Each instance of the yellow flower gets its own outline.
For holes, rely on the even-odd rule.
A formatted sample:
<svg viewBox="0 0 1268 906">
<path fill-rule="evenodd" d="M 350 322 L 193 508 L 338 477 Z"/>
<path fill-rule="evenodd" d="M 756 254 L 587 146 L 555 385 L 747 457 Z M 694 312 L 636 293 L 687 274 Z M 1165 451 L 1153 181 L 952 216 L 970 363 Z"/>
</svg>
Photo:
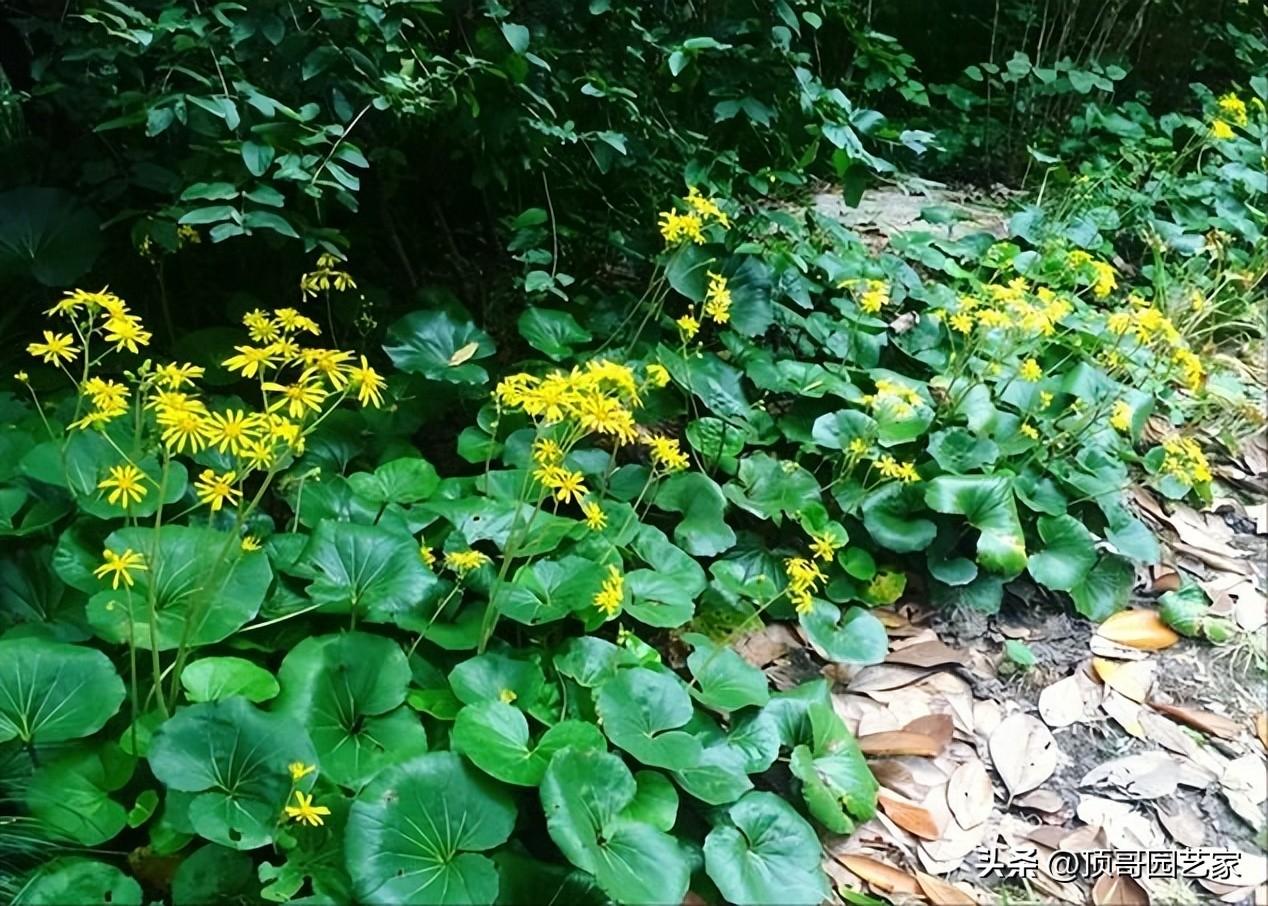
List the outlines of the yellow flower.
<svg viewBox="0 0 1268 906">
<path fill-rule="evenodd" d="M 1045 390 L 1040 392 L 1040 402 L 1041 408 L 1047 409 L 1052 403 L 1054 399 L 1054 393 Z"/>
<path fill-rule="evenodd" d="M 1218 98 L 1218 105 L 1221 112 L 1230 120 L 1240 126 L 1246 126 L 1248 122 L 1247 106 L 1236 94 L 1228 93 Z"/>
<path fill-rule="evenodd" d="M 689 465 L 689 458 L 682 452 L 678 439 L 656 434 L 647 440 L 651 458 L 653 463 L 668 472 L 676 472 L 686 470 Z"/>
<path fill-rule="evenodd" d="M 1042 379 L 1043 373 L 1042 369 L 1038 362 L 1033 358 L 1027 358 L 1021 365 L 1019 371 L 1019 376 L 1024 380 L 1032 383 L 1037 382 Z"/>
<path fill-rule="evenodd" d="M 141 470 L 131 463 L 111 467 L 108 472 L 108 477 L 97 483 L 100 490 L 111 490 L 106 500 L 112 505 L 117 504 L 126 510 L 134 502 L 140 502 L 149 491 L 142 482 L 148 479 Z"/>
<path fill-rule="evenodd" d="M 29 375 L 25 370 L 20 370 L 14 373 L 14 380 L 24 384 L 29 382 Z"/>
<path fill-rule="evenodd" d="M 382 391 L 386 386 L 386 381 L 368 363 L 366 357 L 362 354 L 359 366 L 350 367 L 347 373 L 357 391 L 357 398 L 362 406 L 371 405 L 376 408 L 381 407 L 383 400 Z"/>
<path fill-rule="evenodd" d="M 854 437 L 847 446 L 847 452 L 853 457 L 858 458 L 867 454 L 870 448 L 870 446 L 867 441 L 860 437 Z"/>
<path fill-rule="evenodd" d="M 123 554 L 117 554 L 108 548 L 103 551 L 103 563 L 94 570 L 94 575 L 102 580 L 110 575 L 112 589 L 117 589 L 121 580 L 129 588 L 134 585 L 134 579 L 131 573 L 135 571 L 147 571 L 148 567 L 145 564 L 141 555 L 129 548 L 124 550 Z"/>
<path fill-rule="evenodd" d="M 670 375 L 667 369 L 662 365 L 658 363 L 650 363 L 645 366 L 645 371 L 649 382 L 653 387 L 662 388 L 668 385 L 670 381 Z"/>
<path fill-rule="evenodd" d="M 193 382 L 203 376 L 206 370 L 202 367 L 187 363 L 179 365 L 172 363 L 157 367 L 155 377 L 158 384 L 172 390 L 178 390 L 187 384 L 192 386 Z"/>
<path fill-rule="evenodd" d="M 241 538 L 240 547 L 243 552 L 255 552 L 261 550 L 262 545 L 259 539 L 252 535 L 246 535 Z"/>
<path fill-rule="evenodd" d="M 1229 124 L 1220 118 L 1215 118 L 1211 124 L 1210 133 L 1211 137 L 1217 140 L 1229 140 L 1235 138 L 1235 133 Z"/>
<path fill-rule="evenodd" d="M 591 501 L 582 501 L 581 508 L 585 518 L 586 525 L 591 529 L 595 531 L 600 531 L 606 526 L 607 522 L 606 516 L 599 504 Z"/>
<path fill-rule="evenodd" d="M 1131 429 L 1131 419 L 1132 413 L 1130 405 L 1122 400 L 1114 402 L 1110 417 L 1110 424 L 1116 430 L 1122 433 L 1128 433 Z"/>
<path fill-rule="evenodd" d="M 313 806 L 312 801 L 313 797 L 295 789 L 294 794 L 296 802 L 295 806 L 285 805 L 285 812 L 288 817 L 301 823 L 307 824 L 313 827 L 321 826 L 324 822 L 323 817 L 331 814 L 329 808 L 322 806 Z"/>
<path fill-rule="evenodd" d="M 240 373 L 247 378 L 252 378 L 263 373 L 265 369 L 275 365 L 275 350 L 271 347 L 234 346 L 235 350 L 240 353 L 223 361 L 222 365 L 231 371 Z"/>
<path fill-rule="evenodd" d="M 677 244 L 686 239 L 695 244 L 702 244 L 706 241 L 702 232 L 703 222 L 696 213 L 683 214 L 673 211 L 667 211 L 659 213 L 659 230 L 667 244 Z"/>
<path fill-rule="evenodd" d="M 706 293 L 703 309 L 704 315 L 712 319 L 715 323 L 722 324 L 727 323 L 730 319 L 730 310 L 732 299 L 726 278 L 719 274 L 712 272 L 708 272 L 709 284 Z"/>
<path fill-rule="evenodd" d="M 700 328 L 700 322 L 689 312 L 681 317 L 675 322 L 684 339 L 689 340 L 697 334 Z"/>
<path fill-rule="evenodd" d="M 309 774 L 316 772 L 316 765 L 306 765 L 300 761 L 291 762 L 287 767 L 293 783 L 302 779 Z"/>
<path fill-rule="evenodd" d="M 430 568 L 434 567 L 437 559 L 432 548 L 424 543 L 420 538 L 419 554 L 425 565 Z"/>
<path fill-rule="evenodd" d="M 831 535 L 826 533 L 822 535 L 812 535 L 812 542 L 809 547 L 816 558 L 830 563 L 835 555 L 836 551 L 844 546 Z"/>
<path fill-rule="evenodd" d="M 308 410 L 319 411 L 323 402 L 330 393 L 316 383 L 305 382 L 301 379 L 297 384 L 284 385 L 273 382 L 266 382 L 261 385 L 262 390 L 281 394 L 280 398 L 269 404 L 268 408 L 271 413 L 284 408 L 291 419 L 302 419 Z"/>
<path fill-rule="evenodd" d="M 95 408 L 77 420 L 70 423 L 69 428 L 73 430 L 83 430 L 100 427 L 127 413 L 128 409 L 123 405 L 106 408 Z"/>
<path fill-rule="evenodd" d="M 1161 467 L 1163 472 L 1177 477 L 1191 484 L 1200 484 L 1210 482 L 1213 477 L 1207 460 L 1199 445 L 1193 439 L 1176 436 L 1163 441 L 1164 459 Z"/>
<path fill-rule="evenodd" d="M 692 208 L 694 212 L 706 219 L 713 220 L 725 228 L 729 228 L 730 224 L 728 217 L 713 200 L 702 196 L 696 187 L 692 186 L 688 189 L 688 194 L 684 200 L 687 205 Z"/>
<path fill-rule="evenodd" d="M 868 314 L 877 314 L 889 300 L 890 289 L 887 281 L 871 279 L 865 283 L 865 288 L 859 299 L 859 307 Z"/>
<path fill-rule="evenodd" d="M 93 377 L 84 383 L 83 390 L 96 408 L 109 410 L 118 409 L 125 406 L 129 395 L 129 389 L 123 384 L 112 380 Z"/>
<path fill-rule="evenodd" d="M 973 319 L 969 314 L 961 312 L 952 315 L 949 321 L 951 327 L 956 331 L 963 334 L 967 334 L 971 332 L 974 324 Z"/>
<path fill-rule="evenodd" d="M 351 369 L 345 363 L 352 358 L 352 353 L 338 350 L 318 349 L 307 349 L 302 352 L 302 359 L 307 369 L 319 373 L 328 380 L 334 389 L 339 390 L 348 385 L 348 376 L 346 372 Z M 363 355 L 362 359 L 363 367 L 373 373 Z M 276 348 L 281 344 L 274 344 Z"/>
<path fill-rule="evenodd" d="M 161 412 L 158 420 L 163 429 L 161 436 L 162 441 L 171 452 L 182 453 L 188 445 L 191 454 L 196 453 L 207 447 L 210 433 L 207 421 L 195 411 L 175 411 L 166 416 Z"/>
<path fill-rule="evenodd" d="M 588 493 L 584 483 L 584 477 L 582 473 L 555 466 L 546 466 L 535 471 L 534 476 L 542 485 L 553 492 L 556 500 L 562 502 L 579 501 Z"/>
<path fill-rule="evenodd" d="M 785 571 L 788 581 L 788 595 L 798 614 L 808 614 L 813 608 L 812 593 L 818 590 L 818 583 L 826 580 L 826 576 L 814 561 L 803 557 L 794 557 L 785 560 Z"/>
<path fill-rule="evenodd" d="M 1202 384 L 1205 373 L 1200 358 L 1189 349 L 1182 348 L 1176 350 L 1172 360 L 1179 370 L 1182 382 L 1191 390 L 1197 390 Z"/>
<path fill-rule="evenodd" d="M 296 309 L 287 307 L 274 310 L 273 322 L 282 330 L 287 331 L 303 330 L 315 336 L 320 334 L 320 328 L 315 321 L 299 313 Z"/>
<path fill-rule="evenodd" d="M 139 352 L 139 347 L 148 345 L 153 334 L 143 329 L 141 320 L 134 315 L 124 314 L 120 316 L 108 318 L 104 326 L 104 339 L 114 345 L 115 351 L 126 349 L 134 354 Z"/>
<path fill-rule="evenodd" d="M 913 482 L 921 479 L 912 462 L 899 462 L 889 454 L 884 454 L 874 462 L 883 478 L 900 480 L 904 482 Z"/>
<path fill-rule="evenodd" d="M 553 438 L 538 438 L 532 444 L 531 453 L 533 461 L 541 467 L 558 466 L 564 458 L 564 451 Z"/>
<path fill-rule="evenodd" d="M 221 510 L 226 502 L 235 506 L 241 499 L 241 491 L 232 486 L 239 476 L 232 470 L 219 475 L 212 469 L 204 469 L 195 483 L 196 495 L 201 502 L 208 505 L 213 512 Z"/>
<path fill-rule="evenodd" d="M 71 362 L 77 357 L 79 350 L 74 344 L 72 335 L 45 330 L 43 334 L 45 342 L 28 344 L 27 351 L 30 355 L 39 357 L 47 364 L 57 365 L 63 362 Z"/>
<path fill-rule="evenodd" d="M 608 575 L 603 582 L 600 590 L 594 597 L 593 602 L 594 606 L 609 618 L 615 615 L 620 609 L 624 600 L 624 579 L 619 569 L 614 565 L 608 564 Z"/>
<path fill-rule="evenodd" d="M 1095 274 L 1093 285 L 1093 294 L 1099 298 L 1106 298 L 1117 285 L 1115 272 L 1112 266 L 1105 262 L 1093 261 L 1091 265 Z"/>
<path fill-rule="evenodd" d="M 238 456 L 257 435 L 256 417 L 241 410 L 229 410 L 223 413 L 213 413 L 208 416 L 205 423 L 207 436 L 211 444 L 221 452 L 226 452 Z"/>
<path fill-rule="evenodd" d="M 1037 440 L 1039 437 L 1039 432 L 1031 423 L 1023 423 L 1019 429 L 1022 435 L 1032 440 Z"/>
<path fill-rule="evenodd" d="M 460 576 L 464 576 L 469 572 L 479 568 L 491 562 L 490 558 L 482 552 L 474 550 L 468 550 L 445 553 L 444 565 Z"/>
</svg>

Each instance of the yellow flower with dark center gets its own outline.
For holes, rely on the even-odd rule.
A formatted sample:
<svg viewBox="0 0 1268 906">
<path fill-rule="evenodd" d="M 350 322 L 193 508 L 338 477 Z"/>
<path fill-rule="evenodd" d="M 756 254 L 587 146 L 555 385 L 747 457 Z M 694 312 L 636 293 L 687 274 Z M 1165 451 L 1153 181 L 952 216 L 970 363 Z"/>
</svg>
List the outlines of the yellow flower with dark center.
<svg viewBox="0 0 1268 906">
<path fill-rule="evenodd" d="M 148 477 L 138 468 L 130 463 L 111 467 L 108 471 L 108 477 L 100 481 L 97 486 L 102 490 L 108 490 L 107 502 L 113 505 L 118 505 L 126 509 L 134 502 L 140 502 L 149 491 L 144 483 Z"/>
<path fill-rule="evenodd" d="M 77 357 L 79 350 L 74 344 L 74 338 L 69 334 L 43 330 L 44 343 L 35 342 L 28 344 L 27 349 L 28 354 L 41 358 L 44 363 L 54 365 L 71 362 Z"/>
<path fill-rule="evenodd" d="M 709 282 L 703 306 L 703 313 L 716 323 L 721 324 L 727 323 L 730 319 L 730 310 L 732 302 L 732 297 L 726 278 L 719 274 L 712 272 L 708 272 L 708 278 Z"/>
<path fill-rule="evenodd" d="M 121 316 L 107 318 L 104 327 L 104 339 L 114 345 L 115 351 L 121 351 L 125 349 L 135 354 L 139 352 L 139 347 L 148 345 L 152 335 L 149 331 L 144 330 L 140 319 L 133 315 L 125 314 Z"/>
<path fill-rule="evenodd" d="M 287 768 L 293 782 L 297 782 L 309 774 L 316 772 L 316 765 L 307 765 L 300 761 L 296 761 L 288 764 Z"/>
<path fill-rule="evenodd" d="M 366 357 L 362 354 L 359 365 L 349 368 L 347 373 L 356 389 L 358 400 L 363 407 L 369 405 L 379 409 L 383 402 L 382 390 L 386 387 L 386 382 L 368 363 Z"/>
<path fill-rule="evenodd" d="M 647 440 L 651 458 L 654 464 L 662 468 L 667 472 L 676 472 L 686 470 L 689 466 L 689 458 L 682 452 L 678 439 L 656 434 Z"/>
<path fill-rule="evenodd" d="M 491 562 L 490 558 L 482 552 L 474 550 L 447 552 L 444 558 L 444 565 L 460 576 L 462 576 Z"/>
<path fill-rule="evenodd" d="M 615 616 L 622 606 L 625 594 L 624 585 L 624 578 L 618 568 L 614 565 L 608 564 L 608 575 L 604 580 L 598 593 L 594 596 L 593 605 L 608 617 Z"/>
<path fill-rule="evenodd" d="M 226 504 L 235 505 L 241 500 L 242 492 L 232 486 L 238 477 L 235 471 L 231 470 L 219 475 L 212 469 L 204 469 L 195 483 L 196 495 L 201 502 L 208 505 L 213 512 L 219 512 Z"/>
<path fill-rule="evenodd" d="M 309 411 L 320 411 L 322 403 L 329 396 L 328 392 L 317 383 L 301 381 L 294 384 L 284 385 L 274 382 L 266 382 L 261 385 L 264 391 L 277 393 L 281 396 L 268 405 L 270 413 L 285 409 L 291 419 L 301 419 Z"/>
<path fill-rule="evenodd" d="M 103 563 L 94 570 L 94 575 L 103 580 L 107 577 L 111 577 L 111 588 L 117 590 L 121 581 L 129 588 L 134 585 L 133 572 L 147 571 L 142 555 L 129 548 L 119 554 L 109 549 L 103 550 Z"/>
<path fill-rule="evenodd" d="M 1034 358 L 1029 358 L 1024 360 L 1019 369 L 1019 376 L 1024 380 L 1031 383 L 1035 383 L 1042 379 L 1043 373 L 1041 366 Z"/>
<path fill-rule="evenodd" d="M 223 413 L 211 413 L 206 420 L 206 433 L 211 445 L 221 452 L 227 452 L 237 457 L 257 435 L 256 417 L 241 410 L 228 410 Z"/>
<path fill-rule="evenodd" d="M 253 378 L 263 373 L 265 369 L 275 366 L 276 351 L 269 347 L 234 346 L 238 354 L 223 361 L 222 365 L 231 371 L 240 373 L 247 378 Z"/>
<path fill-rule="evenodd" d="M 606 527 L 607 521 L 606 515 L 599 504 L 591 501 L 582 501 L 581 506 L 586 525 L 591 529 L 595 531 L 600 531 Z"/>
<path fill-rule="evenodd" d="M 324 806 L 313 806 L 313 797 L 295 789 L 294 794 L 296 805 L 285 805 L 285 814 L 293 820 L 315 827 L 321 826 L 324 822 L 323 817 L 331 814 L 330 809 Z"/>
</svg>

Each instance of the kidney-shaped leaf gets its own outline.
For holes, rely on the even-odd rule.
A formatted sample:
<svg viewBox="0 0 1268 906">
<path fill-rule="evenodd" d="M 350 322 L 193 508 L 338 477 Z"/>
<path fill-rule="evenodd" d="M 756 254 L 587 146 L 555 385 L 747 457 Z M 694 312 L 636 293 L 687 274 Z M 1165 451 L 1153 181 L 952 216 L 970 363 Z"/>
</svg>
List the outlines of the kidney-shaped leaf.
<svg viewBox="0 0 1268 906">
<path fill-rule="evenodd" d="M 1097 561 L 1094 537 L 1080 521 L 1068 515 L 1040 517 L 1037 521 L 1038 531 L 1046 546 L 1044 550 L 1030 556 L 1027 567 L 1031 575 L 1036 581 L 1050 589 L 1068 591 L 1082 583 Z"/>
<path fill-rule="evenodd" d="M 520 334 L 535 348 L 557 362 L 573 354 L 573 345 L 589 342 L 592 337 L 590 332 L 581 327 L 569 312 L 528 306 L 520 316 L 517 323 Z"/>
<path fill-rule="evenodd" d="M 25 885 L 15 901 L 15 906 L 65 906 L 72 903 L 78 906 L 95 906 L 99 904 L 115 906 L 141 906 L 142 892 L 140 885 L 117 868 L 106 863 L 77 857 L 62 857 L 49 862 Z"/>
<path fill-rule="evenodd" d="M 192 702 L 202 702 L 240 695 L 255 703 L 266 701 L 276 696 L 279 690 L 277 680 L 268 671 L 248 660 L 236 657 L 208 657 L 192 662 L 185 667 L 181 675 L 181 683 Z"/>
<path fill-rule="evenodd" d="M 424 310 L 411 313 L 392 324 L 388 329 L 383 348 L 397 367 L 406 372 L 420 374 L 431 380 L 479 385 L 488 379 L 487 371 L 472 361 L 491 356 L 495 349 L 492 339 L 469 321 L 459 321 L 447 312 L 440 310 Z"/>
<path fill-rule="evenodd" d="M 39 638 L 0 640 L 0 743 L 15 739 L 28 744 L 42 744 L 80 738 L 95 733 L 115 714 L 125 695 L 124 685 L 108 658 L 99 651 Z"/>
<path fill-rule="evenodd" d="M 683 640 L 695 648 L 688 658 L 688 666 L 699 685 L 697 698 L 707 706 L 726 711 L 738 710 L 750 705 L 763 705 L 770 699 L 766 675 L 750 664 L 731 648 L 719 646 L 706 636 L 694 633 L 683 635 Z"/>
<path fill-rule="evenodd" d="M 538 786 L 553 754 L 566 747 L 605 751 L 606 743 L 602 734 L 594 724 L 577 720 L 564 720 L 547 730 L 535 744 L 531 743 L 528 722 L 519 709 L 500 701 L 483 701 L 463 708 L 457 716 L 451 738 L 454 749 L 463 753 L 480 769 L 503 782 L 525 786 Z"/>
<path fill-rule="evenodd" d="M 699 741 L 688 733 L 678 730 L 691 719 L 693 708 L 690 695 L 676 677 L 641 667 L 621 670 L 616 677 L 600 686 L 596 701 L 603 728 L 611 741 L 644 764 L 678 770 L 690 768 L 699 760 L 702 750 Z"/>
<path fill-rule="evenodd" d="M 1025 569 L 1027 561 L 1023 531 L 1017 512 L 1011 478 L 1003 476 L 962 476 L 942 475 L 928 482 L 925 491 L 925 503 L 936 512 L 961 515 L 980 532 L 977 547 L 978 563 L 989 571 L 1007 576 L 1015 576 Z"/>
<path fill-rule="evenodd" d="M 871 613 L 859 607 L 850 607 L 843 613 L 834 605 L 815 599 L 812 609 L 800 617 L 800 622 L 811 644 L 825 656 L 835 662 L 859 664 L 876 664 L 882 662 L 888 652 L 888 636 L 881 621 Z"/>
<path fill-rule="evenodd" d="M 814 906 L 830 896 L 829 886 L 820 866 L 821 853 L 819 840 L 812 826 L 776 794 L 765 792 L 750 792 L 726 810 L 729 823 L 715 827 L 706 838 L 704 849 L 706 871 L 728 902 L 736 904 L 803 904 Z"/>
<path fill-rule="evenodd" d="M 359 901 L 370 903 L 484 904 L 495 902 L 499 888 L 498 870 L 492 860 L 481 853 L 505 842 L 514 827 L 516 807 L 503 788 L 468 767 L 458 755 L 450 752 L 428 753 L 387 769 L 360 793 L 349 814 L 345 847 L 347 866 Z"/>
</svg>

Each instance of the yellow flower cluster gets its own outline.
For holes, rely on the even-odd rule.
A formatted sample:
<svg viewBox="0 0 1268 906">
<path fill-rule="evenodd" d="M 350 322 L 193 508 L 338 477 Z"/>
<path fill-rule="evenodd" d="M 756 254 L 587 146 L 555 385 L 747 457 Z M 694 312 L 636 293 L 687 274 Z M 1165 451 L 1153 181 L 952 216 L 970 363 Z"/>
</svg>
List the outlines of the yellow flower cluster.
<svg viewBox="0 0 1268 906">
<path fill-rule="evenodd" d="M 884 454 L 875 461 L 875 467 L 883 478 L 891 480 L 897 480 L 907 483 L 919 481 L 921 477 L 912 462 L 899 462 L 892 455 Z"/>
<path fill-rule="evenodd" d="M 669 473 L 686 470 L 689 466 L 689 458 L 682 452 L 678 439 L 660 435 L 654 435 L 646 440 L 653 464 Z"/>
<path fill-rule="evenodd" d="M 1208 483 L 1213 477 L 1207 460 L 1199 445 L 1191 438 L 1175 436 L 1163 441 L 1164 457 L 1161 468 L 1164 473 L 1174 476 L 1192 485 Z"/>
<path fill-rule="evenodd" d="M 1037 360 L 1033 358 L 1028 358 L 1021 363 L 1018 374 L 1024 381 L 1032 383 L 1038 382 L 1043 377 L 1043 371 Z"/>
<path fill-rule="evenodd" d="M 676 210 L 663 211 L 658 214 L 658 225 L 662 236 L 667 244 L 676 245 L 684 241 L 689 241 L 695 244 L 702 244 L 707 240 L 702 230 L 710 224 L 717 224 L 724 229 L 729 228 L 730 222 L 728 217 L 714 200 L 701 195 L 695 187 L 690 187 L 687 195 L 683 202 L 689 210 L 685 214 Z"/>
<path fill-rule="evenodd" d="M 1122 400 L 1117 400 L 1112 407 L 1110 417 L 1110 423 L 1113 428 L 1120 433 L 1128 433 L 1131 429 L 1132 411 L 1130 405 L 1126 402 Z"/>
<path fill-rule="evenodd" d="M 338 268 L 339 260 L 332 254 L 324 253 L 318 257 L 315 270 L 301 275 L 300 281 L 301 299 L 314 298 L 321 293 L 333 289 L 344 291 L 356 288 L 357 284 L 349 273 Z"/>
<path fill-rule="evenodd" d="M 600 531 L 607 526 L 607 518 L 601 506 L 596 502 L 586 500 L 582 502 L 581 506 L 586 524 L 589 528 L 595 531 Z"/>
<path fill-rule="evenodd" d="M 1067 263 L 1071 269 L 1078 272 L 1082 275 L 1090 275 L 1093 295 L 1099 298 L 1106 298 L 1117 286 L 1116 272 L 1110 264 L 1094 259 L 1090 254 L 1083 250 L 1074 250 L 1067 255 Z"/>
<path fill-rule="evenodd" d="M 727 279 L 721 275 L 710 271 L 708 277 L 709 282 L 703 306 L 703 313 L 717 324 L 726 324 L 730 319 L 730 313 L 732 298 Z"/>
<path fill-rule="evenodd" d="M 608 575 L 603 582 L 600 591 L 596 593 L 593 599 L 594 606 L 610 618 L 618 612 L 623 604 L 625 592 L 624 585 L 624 578 L 619 569 L 614 565 L 608 565 Z"/>
<path fill-rule="evenodd" d="M 444 557 L 444 565 L 461 577 L 491 562 L 490 558 L 482 552 L 474 550 L 447 552 Z"/>
<path fill-rule="evenodd" d="M 962 334 L 970 334 L 976 325 L 985 329 L 1014 330 L 1033 336 L 1050 336 L 1055 333 L 1057 323 L 1072 311 L 1071 303 L 1044 286 L 1037 287 L 1032 294 L 1025 278 L 1018 277 L 1005 284 L 988 283 L 982 287 L 983 299 L 967 295 L 960 296 L 956 310 L 948 320 L 951 329 Z"/>
<path fill-rule="evenodd" d="M 1231 92 L 1219 97 L 1217 104 L 1223 117 L 1238 126 L 1245 127 L 1249 121 L 1247 107 L 1244 101 Z"/>
<path fill-rule="evenodd" d="M 676 320 L 676 324 L 684 340 L 690 340 L 698 333 L 701 325 L 694 315 L 693 311 L 689 308 L 688 312 Z"/>
<path fill-rule="evenodd" d="M 924 405 L 924 399 L 914 387 L 884 378 L 880 378 L 875 381 L 876 393 L 863 395 L 860 402 L 874 409 L 886 409 L 896 417 L 903 418 L 908 416 L 917 408 Z"/>
<path fill-rule="evenodd" d="M 840 542 L 830 532 L 819 535 L 811 534 L 812 542 L 809 547 L 815 558 L 827 562 L 831 562 L 837 550 L 841 549 L 844 545 Z"/>
<path fill-rule="evenodd" d="M 827 577 L 813 560 L 801 556 L 785 559 L 785 571 L 788 582 L 788 596 L 798 614 L 807 614 L 813 607 L 813 593 L 818 590 L 818 583 L 825 582 Z"/>
<path fill-rule="evenodd" d="M 1033 425 L 1028 422 L 1019 425 L 1019 430 L 1021 434 L 1031 440 L 1038 440 L 1040 436 L 1038 429 Z"/>
<path fill-rule="evenodd" d="M 1128 297 L 1129 307 L 1109 314 L 1106 320 L 1106 328 L 1113 334 L 1121 336 L 1131 333 L 1141 346 L 1151 346 L 1160 355 L 1168 355 L 1183 385 L 1192 390 L 1198 390 L 1205 377 L 1205 371 L 1200 359 L 1187 345 L 1179 331 L 1164 313 L 1138 296 L 1134 295 Z"/>
</svg>

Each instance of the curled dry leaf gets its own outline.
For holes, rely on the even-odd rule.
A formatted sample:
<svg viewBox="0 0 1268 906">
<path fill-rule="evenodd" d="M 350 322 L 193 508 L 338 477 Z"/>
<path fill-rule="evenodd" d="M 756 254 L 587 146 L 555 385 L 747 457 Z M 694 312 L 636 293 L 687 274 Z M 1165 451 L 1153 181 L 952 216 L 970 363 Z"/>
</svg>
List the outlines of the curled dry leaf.
<svg viewBox="0 0 1268 906">
<path fill-rule="evenodd" d="M 1122 663 L 1102 658 L 1093 658 L 1093 667 L 1096 674 L 1107 686 L 1135 702 L 1142 703 L 1147 699 L 1153 681 L 1153 664 L 1145 661 Z"/>
<path fill-rule="evenodd" d="M 734 645 L 736 651 L 747 661 L 754 666 L 760 668 L 764 667 L 783 655 L 789 650 L 801 647 L 796 637 L 786 625 L 781 623 L 770 623 L 758 631 L 749 634 Z"/>
<path fill-rule="evenodd" d="M 1179 641 L 1179 635 L 1164 623 L 1155 611 L 1143 609 L 1129 609 L 1114 614 L 1098 626 L 1097 634 L 1121 645 L 1144 650 L 1158 650 L 1172 646 Z"/>
<path fill-rule="evenodd" d="M 985 767 L 980 760 L 974 759 L 959 766 L 951 776 L 947 784 L 946 797 L 948 808 L 958 824 L 967 830 L 981 824 L 989 817 L 994 805 L 993 787 Z"/>
<path fill-rule="evenodd" d="M 1099 635 L 1092 635 L 1089 639 L 1089 648 L 1093 655 L 1100 657 L 1106 657 L 1119 660 L 1143 660 L 1149 657 L 1148 651 L 1119 644 Z"/>
<path fill-rule="evenodd" d="M 1223 716 L 1207 711 L 1151 701 L 1149 703 L 1154 709 L 1178 722 L 1209 735 L 1227 739 L 1235 739 L 1242 731 L 1242 727 L 1235 721 Z"/>
<path fill-rule="evenodd" d="M 928 902 L 937 906 L 978 906 L 979 901 L 974 897 L 960 888 L 932 875 L 922 872 L 916 872 L 915 878 Z"/>
<path fill-rule="evenodd" d="M 1091 899 L 1094 906 L 1149 906 L 1150 898 L 1144 889 L 1132 878 L 1128 876 L 1102 875 L 1095 884 L 1091 892 Z"/>
<path fill-rule="evenodd" d="M 860 855 L 836 855 L 836 859 L 853 873 L 881 891 L 892 893 L 918 894 L 920 889 L 918 883 L 911 875 L 877 859 Z"/>
<path fill-rule="evenodd" d="M 875 756 L 917 755 L 931 757 L 939 754 L 943 747 L 937 740 L 923 734 L 906 731 L 893 731 L 864 735 L 857 740 L 864 755 Z"/>
<path fill-rule="evenodd" d="M 1145 733 L 1141 721 L 1141 716 L 1145 711 L 1141 705 L 1111 688 L 1107 688 L 1101 702 L 1101 709 L 1112 718 L 1129 734 L 1138 738 L 1145 738 Z"/>
<path fill-rule="evenodd" d="M 918 643 L 892 651 L 886 658 L 885 663 L 926 668 L 962 664 L 965 659 L 965 652 L 951 648 L 939 640 L 932 640 Z"/>
<path fill-rule="evenodd" d="M 1040 720 L 1025 714 L 1014 714 L 1003 721 L 990 737 L 989 747 L 993 765 L 1013 797 L 1037 787 L 1051 776 L 1056 767 L 1059 751 L 1051 732 Z"/>
<path fill-rule="evenodd" d="M 922 807 L 887 796 L 881 795 L 878 800 L 881 809 L 895 824 L 912 834 L 925 840 L 934 840 L 939 838 L 940 830 L 931 813 Z"/>
</svg>

